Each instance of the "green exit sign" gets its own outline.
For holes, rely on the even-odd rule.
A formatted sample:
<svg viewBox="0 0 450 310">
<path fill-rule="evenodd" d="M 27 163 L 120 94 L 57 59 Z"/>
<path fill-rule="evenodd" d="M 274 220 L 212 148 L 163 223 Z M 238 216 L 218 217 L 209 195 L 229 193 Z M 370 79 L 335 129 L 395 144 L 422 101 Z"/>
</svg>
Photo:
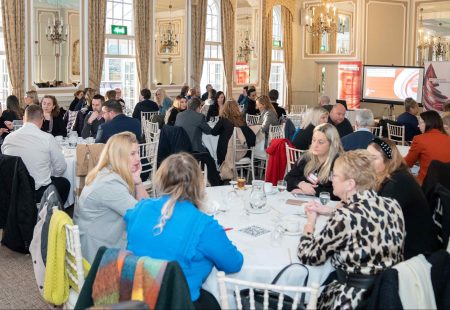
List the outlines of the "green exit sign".
<svg viewBox="0 0 450 310">
<path fill-rule="evenodd" d="M 282 44 L 280 40 L 273 40 L 273 46 L 276 47 L 281 47 Z"/>
<path fill-rule="evenodd" d="M 117 35 L 127 35 L 127 26 L 117 25 L 111 25 L 111 33 Z"/>
</svg>

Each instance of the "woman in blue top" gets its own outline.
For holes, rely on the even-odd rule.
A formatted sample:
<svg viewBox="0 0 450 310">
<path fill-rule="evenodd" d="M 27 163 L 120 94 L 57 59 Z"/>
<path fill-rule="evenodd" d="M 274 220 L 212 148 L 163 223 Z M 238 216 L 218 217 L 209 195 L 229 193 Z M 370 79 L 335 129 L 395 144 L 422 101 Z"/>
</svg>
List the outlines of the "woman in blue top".
<svg viewBox="0 0 450 310">
<path fill-rule="evenodd" d="M 157 259 L 176 260 L 180 265 L 186 277 L 190 289 L 191 297 L 197 308 L 215 308 L 219 306 L 217 302 L 211 294 L 200 288 L 214 267 L 227 273 L 234 273 L 240 271 L 243 263 L 243 256 L 231 242 L 223 229 L 214 218 L 202 212 L 205 195 L 205 186 L 200 168 L 195 158 L 186 153 L 179 153 L 170 156 L 164 160 L 156 174 L 154 184 L 157 192 L 162 197 L 143 200 L 134 208 L 127 211 L 124 218 L 127 225 L 128 244 L 127 249 L 139 256 L 150 256 Z"/>
</svg>

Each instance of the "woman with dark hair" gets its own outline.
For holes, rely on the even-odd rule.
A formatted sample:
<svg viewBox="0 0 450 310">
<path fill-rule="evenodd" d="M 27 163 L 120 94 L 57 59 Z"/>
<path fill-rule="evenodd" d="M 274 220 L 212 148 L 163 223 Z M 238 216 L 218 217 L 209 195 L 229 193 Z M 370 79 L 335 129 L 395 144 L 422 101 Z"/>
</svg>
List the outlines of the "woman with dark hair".
<svg viewBox="0 0 450 310">
<path fill-rule="evenodd" d="M 404 257 L 408 259 L 419 254 L 430 254 L 437 249 L 437 245 L 436 234 L 433 229 L 433 223 L 430 211 L 424 194 L 416 179 L 412 175 L 404 160 L 394 142 L 386 139 L 375 138 L 369 145 L 367 149 L 374 157 L 373 164 L 377 175 L 375 189 L 379 196 L 395 199 L 401 207 L 404 216 L 406 236 L 405 235 Z"/>
<path fill-rule="evenodd" d="M 74 94 L 74 98 L 69 107 L 69 111 L 75 111 L 75 109 L 77 106 L 79 102 L 83 97 L 84 96 L 84 92 L 81 90 L 77 90 Z"/>
<path fill-rule="evenodd" d="M 190 87 L 186 85 L 184 86 L 183 86 L 180 92 L 180 96 L 184 98 L 186 97 L 190 88 L 188 88 Z"/>
<path fill-rule="evenodd" d="M 426 176 L 429 165 L 432 160 L 438 160 L 444 162 L 450 162 L 450 138 L 444 130 L 442 118 L 440 116 L 436 111 L 430 110 L 432 111 L 427 111 L 420 114 L 419 124 L 419 128 L 422 134 L 414 137 L 409 151 L 405 159 L 408 166 L 411 167 L 419 160 L 420 166 L 418 177 L 419 183 L 421 184 Z"/>
<path fill-rule="evenodd" d="M 6 137 L 9 132 L 9 129 L 5 122 L 11 122 L 15 120 L 21 120 L 23 117 L 23 109 L 20 108 L 19 102 L 18 98 L 14 95 L 11 95 L 7 97 L 6 104 L 7 109 L 3 111 L 1 116 L 0 119 L 0 130 L 1 138 L 2 138 Z"/>
<path fill-rule="evenodd" d="M 220 112 L 223 107 L 226 100 L 224 93 L 222 91 L 218 91 L 214 97 L 213 100 L 213 104 L 209 107 L 208 112 L 206 117 L 208 122 L 212 118 L 219 116 Z"/>
<path fill-rule="evenodd" d="M 58 105 L 56 97 L 49 95 L 45 95 L 41 101 L 41 106 L 43 110 L 44 118 L 43 125 L 41 129 L 46 132 L 50 133 L 54 136 L 67 136 L 67 132 L 66 127 L 64 123 L 63 116 Z"/>
<path fill-rule="evenodd" d="M 174 126 L 175 124 L 176 118 L 178 113 L 183 111 L 186 110 L 187 106 L 186 102 L 186 98 L 181 96 L 177 96 L 174 101 L 173 100 L 172 106 L 166 113 L 165 118 L 164 120 L 166 125 Z"/>
</svg>

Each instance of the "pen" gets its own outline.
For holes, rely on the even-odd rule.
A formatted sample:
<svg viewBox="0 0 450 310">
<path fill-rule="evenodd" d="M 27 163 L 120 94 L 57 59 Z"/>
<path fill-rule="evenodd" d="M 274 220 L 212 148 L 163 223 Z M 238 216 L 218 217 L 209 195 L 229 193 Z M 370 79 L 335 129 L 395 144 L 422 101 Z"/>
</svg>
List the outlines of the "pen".
<svg viewBox="0 0 450 310">
<path fill-rule="evenodd" d="M 233 228 L 224 228 L 224 231 L 228 231 L 233 230 Z"/>
</svg>

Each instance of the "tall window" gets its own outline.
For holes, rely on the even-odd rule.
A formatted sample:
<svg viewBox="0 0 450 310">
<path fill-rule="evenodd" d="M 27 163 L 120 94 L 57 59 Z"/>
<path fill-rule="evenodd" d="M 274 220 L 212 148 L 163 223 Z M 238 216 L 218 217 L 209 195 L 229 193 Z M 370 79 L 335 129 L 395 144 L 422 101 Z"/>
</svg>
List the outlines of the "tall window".
<svg viewBox="0 0 450 310">
<path fill-rule="evenodd" d="M 105 56 L 100 89 L 102 94 L 111 89 L 118 87 L 122 89 L 122 97 L 126 104 L 127 108 L 133 108 L 138 99 L 136 62 L 135 59 L 135 44 L 133 18 L 133 0 L 107 0 L 105 47 Z M 112 34 L 112 25 L 117 26 L 127 26 L 127 35 Z"/>
<path fill-rule="evenodd" d="M 206 28 L 205 51 L 204 62 L 201 83 L 201 89 L 203 93 L 207 84 L 211 84 L 215 90 L 224 90 L 224 81 L 223 60 L 221 42 L 220 8 L 218 0 L 208 0 L 207 19 Z"/>
<path fill-rule="evenodd" d="M 9 94 L 9 78 L 6 58 L 4 40 L 2 22 L 2 18 L 1 7 L 0 10 L 0 101 L 2 105 L 2 109 L 6 109 L 6 99 Z"/>
<path fill-rule="evenodd" d="M 272 60 L 270 77 L 269 82 L 269 88 L 278 90 L 279 94 L 278 102 L 281 106 L 285 105 L 284 101 L 285 93 L 285 78 L 283 42 L 282 30 L 281 15 L 281 6 L 273 6 L 273 19 L 272 42 Z"/>
</svg>

